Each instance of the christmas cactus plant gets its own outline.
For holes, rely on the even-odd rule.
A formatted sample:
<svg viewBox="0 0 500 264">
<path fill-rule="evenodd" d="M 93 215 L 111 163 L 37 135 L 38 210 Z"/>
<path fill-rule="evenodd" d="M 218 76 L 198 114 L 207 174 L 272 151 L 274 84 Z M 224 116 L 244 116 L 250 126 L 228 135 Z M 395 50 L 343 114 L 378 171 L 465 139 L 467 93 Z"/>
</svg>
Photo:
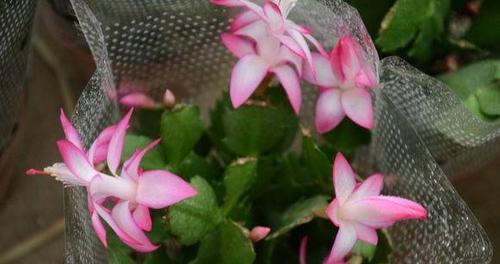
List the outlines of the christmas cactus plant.
<svg viewBox="0 0 500 264">
<path fill-rule="evenodd" d="M 377 70 L 364 56 L 362 45 L 354 36 L 345 33 L 336 42 L 331 51 L 327 51 L 310 30 L 287 17 L 296 2 L 292 0 L 272 0 L 259 4 L 246 0 L 211 0 L 221 8 L 236 8 L 240 11 L 233 19 L 228 32 L 221 33 L 221 43 L 238 59 L 231 71 L 228 92 L 223 93 L 205 120 L 197 105 L 177 103 L 174 94 L 168 89 L 160 102 L 143 93 L 135 92 L 122 97 L 119 101 L 126 113 L 120 121 L 102 130 L 88 150 L 84 148 L 78 132 L 61 111 L 61 124 L 66 138 L 57 142 L 62 161 L 42 170 L 28 169 L 28 175 L 40 174 L 52 176 L 69 188 L 80 186 L 86 189 L 88 200 L 88 214 L 97 237 L 108 250 L 108 260 L 112 263 L 333 263 L 372 263 L 387 262 L 392 247 L 391 238 L 384 230 L 399 221 L 425 221 L 429 212 L 419 202 L 400 197 L 383 195 L 384 175 L 375 174 L 364 179 L 356 174 L 349 162 L 356 148 L 369 143 L 371 130 L 374 126 L 374 106 L 371 92 L 378 86 Z M 308 128 L 300 119 L 303 89 L 313 89 L 318 96 L 315 108 L 314 128 Z"/>
</svg>

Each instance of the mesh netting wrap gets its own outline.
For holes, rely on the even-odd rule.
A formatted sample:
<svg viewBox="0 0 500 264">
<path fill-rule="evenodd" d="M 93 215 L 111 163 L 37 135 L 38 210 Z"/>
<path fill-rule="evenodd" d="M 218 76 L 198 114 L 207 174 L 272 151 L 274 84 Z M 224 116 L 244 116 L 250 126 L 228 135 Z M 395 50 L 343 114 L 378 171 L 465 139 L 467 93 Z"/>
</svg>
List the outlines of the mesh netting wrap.
<svg viewBox="0 0 500 264">
<path fill-rule="evenodd" d="M 430 212 L 429 220 L 424 222 L 408 221 L 395 225 L 390 231 L 396 246 L 392 258 L 392 263 L 486 263 L 491 257 L 491 247 L 483 230 L 468 208 L 451 186 L 442 168 L 443 160 L 435 161 L 438 156 L 448 160 L 458 157 L 463 148 L 453 149 L 455 145 L 430 146 L 434 136 L 423 137 L 419 127 L 437 122 L 436 118 L 426 118 L 418 113 L 413 116 L 408 115 L 410 105 L 417 104 L 426 111 L 440 111 L 440 106 L 426 96 L 430 95 L 428 89 L 422 89 L 423 96 L 409 96 L 416 85 L 415 80 L 421 80 L 433 89 L 435 85 L 442 86 L 419 73 L 397 60 L 384 61 L 379 68 L 378 56 L 357 12 L 345 3 L 335 0 L 301 0 L 290 15 L 296 22 L 313 29 L 316 38 L 329 50 L 341 35 L 348 33 L 362 44 L 365 58 L 376 70 L 381 72 L 381 88 L 376 93 L 376 105 L 377 119 L 373 145 L 370 150 L 371 155 L 364 159 L 367 164 L 387 175 L 385 192 L 420 201 Z M 83 136 L 87 147 L 101 129 L 118 118 L 117 98 L 134 91 L 140 91 L 159 98 L 167 86 L 179 98 L 199 104 L 203 108 L 207 109 L 228 85 L 230 69 L 235 60 L 221 44 L 219 35 L 227 30 L 233 11 L 210 4 L 208 0 L 159 0 L 151 1 L 121 0 L 71 0 L 77 18 L 96 62 L 97 70 L 79 101 L 73 120 Z M 104 250 L 96 238 L 90 224 L 85 190 L 78 188 L 66 189 L 66 263 L 99 263 L 105 261 Z M 302 115 L 305 123 L 311 123 L 316 93 L 312 87 L 304 86 Z M 458 101 L 446 101 L 456 108 L 464 108 Z M 473 143 L 478 144 L 488 141 L 484 138 Z M 450 93 L 443 90 L 440 99 Z M 455 141 L 463 145 L 462 138 Z M 438 123 L 447 126 L 452 123 Z"/>
<path fill-rule="evenodd" d="M 16 123 L 20 104 L 23 85 L 29 53 L 29 45 L 36 4 L 36 0 L 9 0 L 0 2 L 0 96 L 0 151 L 5 145 L 9 139 Z"/>
</svg>

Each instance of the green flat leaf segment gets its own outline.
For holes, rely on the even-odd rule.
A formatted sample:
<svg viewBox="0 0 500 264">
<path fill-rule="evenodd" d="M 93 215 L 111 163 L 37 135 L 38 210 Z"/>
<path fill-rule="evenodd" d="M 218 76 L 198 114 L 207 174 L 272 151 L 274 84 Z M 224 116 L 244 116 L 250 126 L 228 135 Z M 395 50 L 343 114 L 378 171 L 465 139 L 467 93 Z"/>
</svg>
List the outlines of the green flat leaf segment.
<svg viewBox="0 0 500 264">
<path fill-rule="evenodd" d="M 232 221 L 226 220 L 221 223 L 201 241 L 197 258 L 189 264 L 206 264 L 210 263 L 225 264 L 232 264 L 236 263 L 241 264 L 249 264 L 253 263 L 256 257 L 252 243 L 244 233 L 242 228 Z"/>
<path fill-rule="evenodd" d="M 185 245 L 192 245 L 199 241 L 219 223 L 222 219 L 222 214 L 218 206 L 215 194 L 211 186 L 202 178 L 197 176 L 191 179 L 191 185 L 198 191 L 198 195 L 195 196 L 173 206 L 169 209 L 169 222 L 171 233 L 179 238 L 180 242 Z"/>
<path fill-rule="evenodd" d="M 329 197 L 320 195 L 304 200 L 298 202 L 291 206 L 288 210 L 283 213 L 282 217 L 281 224 L 267 239 L 272 239 L 280 236 L 294 228 L 298 226 L 309 222 L 313 219 L 315 215 L 322 214 L 324 210 L 328 203 Z"/>
</svg>

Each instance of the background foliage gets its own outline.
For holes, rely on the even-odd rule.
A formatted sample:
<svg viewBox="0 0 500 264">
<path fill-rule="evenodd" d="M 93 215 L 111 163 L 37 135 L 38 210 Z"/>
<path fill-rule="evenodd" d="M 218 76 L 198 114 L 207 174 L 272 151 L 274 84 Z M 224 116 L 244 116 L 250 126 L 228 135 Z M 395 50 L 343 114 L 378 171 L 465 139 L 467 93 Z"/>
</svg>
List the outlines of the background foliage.
<svg viewBox="0 0 500 264">
<path fill-rule="evenodd" d="M 377 1 L 363 0 L 345 0 L 357 8 L 377 46 L 381 58 L 392 55 L 400 56 L 427 74 L 438 77 L 449 85 L 466 103 L 467 107 L 484 119 L 489 121 L 496 120 L 500 115 L 500 0 L 381 0 Z"/>
</svg>

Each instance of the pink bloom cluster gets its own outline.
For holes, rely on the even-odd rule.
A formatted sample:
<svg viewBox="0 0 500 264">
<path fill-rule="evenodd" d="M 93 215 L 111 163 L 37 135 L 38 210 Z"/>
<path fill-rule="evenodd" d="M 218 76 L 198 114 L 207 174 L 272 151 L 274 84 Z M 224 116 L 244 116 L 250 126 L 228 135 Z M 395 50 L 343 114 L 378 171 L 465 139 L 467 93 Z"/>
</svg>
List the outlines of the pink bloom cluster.
<svg viewBox="0 0 500 264">
<path fill-rule="evenodd" d="M 66 139 L 58 141 L 57 145 L 63 161 L 41 171 L 31 169 L 27 171 L 27 175 L 40 174 L 45 174 L 53 176 L 67 186 L 81 186 L 86 187 L 88 194 L 88 207 L 91 217 L 93 227 L 102 243 L 107 246 L 106 232 L 101 219 L 105 221 L 124 243 L 138 251 L 147 252 L 154 250 L 159 246 L 152 244 L 144 232 L 152 229 L 152 223 L 149 208 L 158 209 L 166 207 L 198 194 L 196 190 L 181 178 L 169 172 L 161 170 L 143 171 L 140 167 L 141 160 L 147 152 L 158 144 L 158 139 L 143 149 L 139 149 L 120 166 L 120 162 L 125 139 L 126 132 L 133 110 L 131 109 L 118 123 L 104 129 L 93 143 L 86 153 L 83 149 L 79 134 L 61 110 L 60 118 Z M 105 161 L 111 175 L 100 172 L 96 167 Z"/>
<path fill-rule="evenodd" d="M 392 225 L 397 221 L 411 219 L 427 219 L 427 210 L 421 205 L 413 201 L 397 197 L 380 195 L 383 187 L 383 176 L 380 174 L 374 174 L 361 183 L 356 182 L 355 174 L 348 162 L 343 155 L 339 153 L 335 159 L 333 167 L 333 179 L 335 195 L 335 199 L 330 203 L 326 209 L 326 214 L 333 224 L 339 228 L 329 256 L 325 259 L 324 264 L 329 264 L 344 263 L 344 259 L 351 250 L 357 240 L 361 240 L 367 243 L 375 245 L 378 243 L 378 237 L 375 229 L 386 228 Z M 300 259 L 301 264 L 305 264 L 307 238 L 304 238 L 301 244 L 300 251 Z"/>
<path fill-rule="evenodd" d="M 319 97 L 317 102 L 315 122 L 318 132 L 325 133 L 336 127 L 346 115 L 360 126 L 370 129 L 373 127 L 373 109 L 369 90 L 377 85 L 376 72 L 366 63 L 360 46 L 348 34 L 342 37 L 329 55 L 322 46 L 311 34 L 311 30 L 297 24 L 287 17 L 297 0 L 267 0 L 260 6 L 248 0 L 212 0 L 213 4 L 232 7 L 242 7 L 246 9 L 234 19 L 230 27 L 231 33 L 222 33 L 222 41 L 229 51 L 240 59 L 232 70 L 229 90 L 232 103 L 235 108 L 244 104 L 267 76 L 275 75 L 283 87 L 296 114 L 300 111 L 302 96 L 300 81 L 304 80 L 318 87 Z M 307 44 L 312 44 L 318 52 L 312 52 Z"/>
</svg>

